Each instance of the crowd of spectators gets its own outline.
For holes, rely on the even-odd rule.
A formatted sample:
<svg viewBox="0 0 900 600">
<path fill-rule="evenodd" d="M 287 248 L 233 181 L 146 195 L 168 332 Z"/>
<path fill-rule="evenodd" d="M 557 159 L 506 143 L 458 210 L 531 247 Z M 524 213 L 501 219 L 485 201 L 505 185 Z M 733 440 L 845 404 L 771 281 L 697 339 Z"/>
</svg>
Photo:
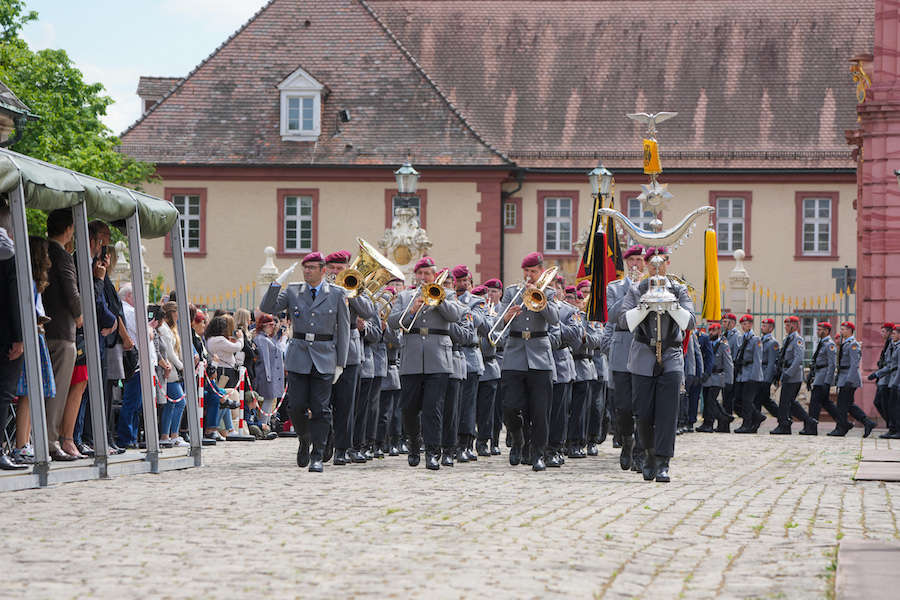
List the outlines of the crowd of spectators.
<svg viewBox="0 0 900 600">
<path fill-rule="evenodd" d="M 185 386 L 203 384 L 203 443 L 207 445 L 230 439 L 274 439 L 273 418 L 284 392 L 284 353 L 287 329 L 272 316 L 239 309 L 234 313 L 218 310 L 211 314 L 190 305 L 191 340 L 181 340 L 177 329 L 178 308 L 173 295 L 144 312 L 135 310 L 134 290 L 129 282 L 117 290 L 107 274 L 115 264 L 109 225 L 101 221 L 89 222 L 90 253 L 102 375 L 101 398 L 107 422 L 109 454 L 145 447 L 144 412 L 137 319 L 148 320 L 148 358 L 161 448 L 190 447 L 187 423 Z M 43 395 L 51 460 L 72 461 L 95 455 L 90 406 L 92 401 L 86 360 L 83 309 L 75 257 L 73 213 L 70 209 L 55 210 L 47 216 L 47 237 L 30 236 L 29 240 L 43 389 L 36 393 L 26 373 L 15 264 L 16 241 L 8 233 L 9 208 L 0 204 L 0 375 L 0 469 L 23 469 L 35 461 L 29 398 L 38 392 Z M 189 344 L 194 365 L 184 365 L 182 359 L 182 344 Z"/>
</svg>

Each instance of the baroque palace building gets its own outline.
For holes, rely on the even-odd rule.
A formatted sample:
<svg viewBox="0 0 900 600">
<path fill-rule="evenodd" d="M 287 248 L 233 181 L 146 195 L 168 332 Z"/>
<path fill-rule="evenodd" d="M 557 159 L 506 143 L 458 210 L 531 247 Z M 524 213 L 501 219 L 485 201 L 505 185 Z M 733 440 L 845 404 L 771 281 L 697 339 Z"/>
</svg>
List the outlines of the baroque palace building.
<svg viewBox="0 0 900 600">
<path fill-rule="evenodd" d="M 834 293 L 833 267 L 856 267 L 856 165 L 844 131 L 856 127 L 856 93 L 849 69 L 851 57 L 872 52 L 874 0 L 817 0 L 790 3 L 773 0 L 670 2 L 632 1 L 518 1 L 272 0 L 185 77 L 144 77 L 138 86 L 145 114 L 122 135 L 122 152 L 157 165 L 158 178 L 147 190 L 174 202 L 183 215 L 185 252 L 192 295 L 216 294 L 254 280 L 267 245 L 275 246 L 281 269 L 311 250 L 353 249 L 357 235 L 375 243 L 389 225 L 397 204 L 417 207 L 439 265 L 468 264 L 481 280 L 497 276 L 517 281 L 521 256 L 536 249 L 572 276 L 580 259 L 574 245 L 585 234 L 593 203 L 586 173 L 600 161 L 616 174 L 616 206 L 640 224 L 649 221 L 636 199 L 646 178 L 641 171 L 641 127 L 624 116 L 629 112 L 677 111 L 679 115 L 658 127 L 664 181 L 673 195 L 667 225 L 702 203 L 715 205 L 723 282 L 732 265 L 732 251 L 742 247 L 753 280 L 780 293 L 809 296 Z M 673 255 L 674 271 L 702 287 L 702 235 L 696 235 Z M 421 175 L 416 198 L 397 198 L 393 173 L 408 157 Z M 149 265 L 164 265 L 169 242 L 147 240 Z"/>
</svg>

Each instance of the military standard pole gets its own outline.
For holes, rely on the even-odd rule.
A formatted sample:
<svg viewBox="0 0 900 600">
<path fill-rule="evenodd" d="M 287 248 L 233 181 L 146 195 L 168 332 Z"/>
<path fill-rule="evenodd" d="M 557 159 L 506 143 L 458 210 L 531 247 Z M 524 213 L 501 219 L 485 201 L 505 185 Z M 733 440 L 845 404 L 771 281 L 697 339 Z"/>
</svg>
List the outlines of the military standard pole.
<svg viewBox="0 0 900 600">
<path fill-rule="evenodd" d="M 159 473 L 159 438 L 156 409 L 156 402 L 154 382 L 155 365 L 150 364 L 149 343 L 149 331 L 147 315 L 147 304 L 143 280 L 143 264 L 141 252 L 140 227 L 139 216 L 137 211 L 127 219 L 128 246 L 131 259 L 131 275 L 133 291 L 137 337 L 136 343 L 138 348 L 140 380 L 146 447 L 146 459 L 150 464 L 151 472 Z"/>
<path fill-rule="evenodd" d="M 47 486 L 50 460 L 40 352 L 38 339 L 35 302 L 27 221 L 22 183 L 20 178 L 19 185 L 10 193 L 10 204 L 13 235 L 15 239 L 15 263 L 17 275 L 17 290 L 24 345 L 24 360 L 33 433 L 33 442 L 35 457 L 33 473 L 37 475 L 39 486 Z"/>
<path fill-rule="evenodd" d="M 86 206 L 83 202 L 73 207 L 76 246 L 77 250 L 75 254 L 79 288 L 82 302 L 83 330 L 88 371 L 88 390 L 94 440 L 95 464 L 100 468 L 100 477 L 107 478 L 108 455 L 107 424 L 103 394 L 103 380 L 100 359 L 100 333 L 95 307 L 95 297 Z"/>
</svg>

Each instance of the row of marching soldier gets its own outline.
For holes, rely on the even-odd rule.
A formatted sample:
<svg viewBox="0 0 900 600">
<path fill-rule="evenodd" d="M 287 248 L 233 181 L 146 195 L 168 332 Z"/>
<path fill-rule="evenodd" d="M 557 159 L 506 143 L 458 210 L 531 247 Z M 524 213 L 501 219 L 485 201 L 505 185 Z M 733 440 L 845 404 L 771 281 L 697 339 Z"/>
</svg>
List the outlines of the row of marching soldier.
<svg viewBox="0 0 900 600">
<path fill-rule="evenodd" d="M 561 467 L 565 462 L 598 455 L 597 447 L 610 433 L 623 469 L 643 474 L 643 479 L 668 482 L 677 433 L 692 431 L 702 396 L 702 432 L 729 432 L 734 413 L 744 419 L 734 433 L 755 433 L 763 420 L 761 409 L 768 409 L 780 423 L 772 434 L 789 433 L 793 417 L 804 423 L 803 434 L 816 434 L 821 407 L 830 412 L 838 425 L 830 435 L 844 435 L 851 427 L 848 416 L 859 419 L 867 436 L 875 424 L 852 402 L 859 383 L 860 344 L 852 335 L 853 323 L 844 323 L 839 345 L 829 337 L 830 323 L 821 323 L 808 386 L 813 397 L 808 413 L 796 400 L 803 381 L 804 344 L 796 316 L 785 320 L 787 335 L 782 345 L 772 338 L 773 320 L 761 322 L 761 337 L 753 333 L 754 317 L 730 315 L 699 329 L 687 285 L 668 274 L 668 249 L 635 246 L 625 251 L 626 277 L 609 283 L 605 292 L 607 322 L 590 321 L 585 310 L 591 290 L 587 279 L 572 287 L 535 252 L 522 258 L 522 279 L 509 286 L 494 278 L 476 286 L 466 265 L 442 269 L 427 255 L 414 265 L 414 282 L 406 288 L 396 269 L 363 293 L 370 276 L 356 271 L 349 252 L 312 253 L 284 272 L 266 293 L 259 309 L 266 313 L 287 312 L 294 330 L 285 355 L 289 417 L 298 436 L 297 465 L 319 473 L 329 461 L 334 465 L 361 464 L 373 458 L 406 454 L 409 466 L 436 470 L 497 455 L 507 446 L 509 465 L 528 465 L 535 471 Z M 662 315 L 632 320 L 645 306 L 642 300 L 655 285 L 671 295 L 685 319 Z M 876 377 L 888 386 L 900 353 L 888 354 Z M 888 417 L 895 394 L 879 392 Z M 828 397 L 832 384 L 840 390 L 836 406 Z M 298 265 L 304 282 L 289 282 Z M 781 389 L 779 403 L 770 398 L 773 385 Z"/>
</svg>

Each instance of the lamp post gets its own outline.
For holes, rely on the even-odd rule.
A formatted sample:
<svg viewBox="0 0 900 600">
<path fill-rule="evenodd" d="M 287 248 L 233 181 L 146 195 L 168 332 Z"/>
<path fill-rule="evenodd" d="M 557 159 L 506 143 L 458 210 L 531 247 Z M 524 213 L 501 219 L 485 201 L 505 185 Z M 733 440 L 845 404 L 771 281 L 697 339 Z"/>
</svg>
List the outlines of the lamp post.
<svg viewBox="0 0 900 600">
<path fill-rule="evenodd" d="M 591 187 L 594 198 L 598 196 L 605 198 L 609 195 L 613 178 L 613 174 L 600 163 L 596 167 L 587 173 Z"/>
<path fill-rule="evenodd" d="M 408 160 L 394 173 L 399 193 L 401 195 L 414 195 L 417 189 L 417 185 L 420 174 L 414 169 Z"/>
</svg>

